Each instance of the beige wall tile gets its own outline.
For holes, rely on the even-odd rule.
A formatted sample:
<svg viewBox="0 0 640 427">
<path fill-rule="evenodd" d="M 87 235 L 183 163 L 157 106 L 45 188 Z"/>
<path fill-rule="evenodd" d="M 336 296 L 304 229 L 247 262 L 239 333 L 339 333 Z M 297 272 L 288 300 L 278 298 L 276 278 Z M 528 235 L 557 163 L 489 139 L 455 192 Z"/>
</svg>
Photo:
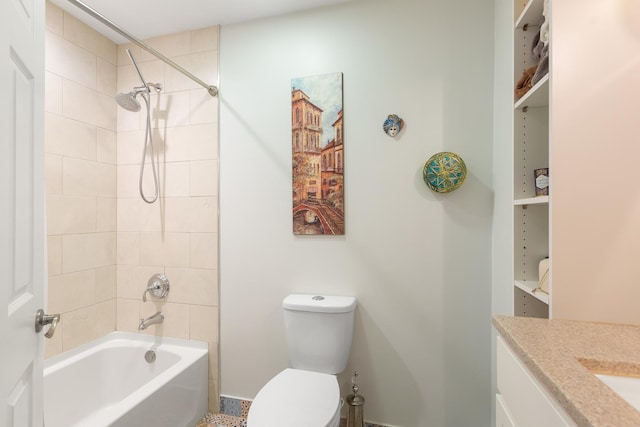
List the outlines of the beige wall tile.
<svg viewBox="0 0 640 427">
<path fill-rule="evenodd" d="M 92 89 L 96 88 L 97 67 L 96 56 L 59 36 L 49 32 L 46 35 L 45 57 L 46 69 L 49 71 L 75 82 Z"/>
<path fill-rule="evenodd" d="M 95 297 L 96 293 L 95 284 L 95 269 L 58 275 L 49 277 L 48 291 L 49 298 L 48 311 L 55 313 L 66 313 L 86 307 L 95 303 Z"/>
<path fill-rule="evenodd" d="M 218 164 L 217 160 L 205 160 L 203 161 L 192 161 L 190 169 L 191 179 L 191 196 L 216 196 L 218 192 Z"/>
<path fill-rule="evenodd" d="M 217 124 L 204 124 L 202 125 L 197 125 L 177 127 L 167 129 L 166 140 L 166 161 L 175 161 L 198 160 L 217 159 L 218 145 Z"/>
<path fill-rule="evenodd" d="M 111 231 L 113 232 L 117 231 L 117 198 L 97 198 L 96 203 L 96 212 L 97 216 L 96 231 L 101 232 Z"/>
<path fill-rule="evenodd" d="M 190 104 L 190 95 L 189 90 L 177 92 L 168 92 L 163 90 L 159 97 L 152 97 L 152 103 L 156 98 L 159 102 L 152 104 L 157 106 L 155 106 L 152 113 L 152 126 L 155 128 L 161 128 L 181 126 L 187 126 L 190 122 L 190 114 L 189 110 Z"/>
<path fill-rule="evenodd" d="M 217 197 L 190 197 L 188 198 L 167 198 L 165 202 L 165 230 L 172 232 L 217 232 Z"/>
<path fill-rule="evenodd" d="M 63 36 L 63 10 L 57 6 L 47 1 L 46 4 L 46 17 L 45 15 L 46 30 L 58 35 Z"/>
<path fill-rule="evenodd" d="M 117 60 L 117 46 L 110 40 L 76 18 L 65 12 L 64 15 L 64 38 L 87 50 L 93 54 L 115 65 Z"/>
<path fill-rule="evenodd" d="M 115 132 L 117 125 L 116 102 L 111 94 L 107 95 L 90 88 L 69 80 L 63 79 L 63 97 L 62 110 L 65 117 L 111 130 Z"/>
<path fill-rule="evenodd" d="M 117 322 L 116 327 L 118 331 L 133 332 L 138 332 L 139 319 L 141 318 L 140 311 L 140 301 L 131 299 L 117 298 Z"/>
<path fill-rule="evenodd" d="M 194 304 L 212 306 L 218 306 L 218 279 L 216 270 L 178 268 L 174 268 L 166 267 L 165 273 L 171 284 L 171 290 L 166 301 L 177 303 Z"/>
<path fill-rule="evenodd" d="M 165 162 L 161 167 L 164 173 L 161 174 L 162 177 L 163 197 L 185 197 L 190 195 L 190 162 Z"/>
<path fill-rule="evenodd" d="M 203 52 L 208 51 L 218 50 L 219 26 L 212 26 L 214 27 L 209 27 L 191 31 L 191 53 Z"/>
<path fill-rule="evenodd" d="M 190 49 L 190 39 L 191 35 L 190 32 L 181 32 L 183 33 L 178 33 L 146 39 L 145 42 L 150 46 L 162 53 L 169 58 L 189 53 Z M 141 60 L 146 61 L 155 60 L 156 57 L 145 51 L 141 51 Z"/>
<path fill-rule="evenodd" d="M 96 120 L 96 113 L 97 109 L 94 104 L 95 98 L 95 91 L 83 85 L 67 79 L 63 79 L 62 91 L 63 95 L 62 109 L 64 116 L 76 120 L 89 124 L 95 124 Z"/>
<path fill-rule="evenodd" d="M 148 317 L 159 311 L 163 313 L 165 317 L 163 323 L 152 325 L 143 332 L 146 334 L 163 336 L 186 339 L 189 339 L 189 306 L 184 304 L 178 304 L 152 301 L 148 301 L 142 304 L 141 311 L 141 317 Z"/>
<path fill-rule="evenodd" d="M 67 118 L 56 114 L 45 113 L 45 148 L 47 153 L 56 154 L 77 158 L 89 160 L 96 160 L 96 130 L 95 126 Z"/>
<path fill-rule="evenodd" d="M 198 305 L 190 305 L 190 339 L 208 342 L 218 342 L 218 308 Z"/>
<path fill-rule="evenodd" d="M 63 273 L 65 273 L 107 266 L 115 264 L 116 238 L 116 234 L 110 232 L 106 233 L 76 234 L 62 236 L 63 266 Z"/>
<path fill-rule="evenodd" d="M 45 75 L 45 111 L 51 113 L 62 115 L 62 77 L 46 70 Z"/>
<path fill-rule="evenodd" d="M 117 134 L 117 165 L 123 165 L 127 164 L 134 165 L 139 165 L 141 160 L 144 145 L 145 135 L 145 131 L 137 129 L 136 130 L 120 131 Z"/>
<path fill-rule="evenodd" d="M 63 158 L 63 194 L 66 196 L 85 196 L 108 197 L 116 197 L 116 166 L 108 164 L 70 158 Z"/>
<path fill-rule="evenodd" d="M 153 231 L 160 232 L 162 228 L 161 225 L 161 220 L 163 217 L 162 207 L 161 203 L 147 204 L 138 196 L 130 198 L 119 198 L 117 210 L 117 229 L 122 232 L 137 231 Z"/>
<path fill-rule="evenodd" d="M 191 233 L 190 239 L 191 247 L 190 255 L 191 257 L 191 268 L 217 269 L 218 247 L 218 237 L 217 233 Z"/>
<path fill-rule="evenodd" d="M 210 95 L 206 89 L 194 89 L 190 91 L 190 123 L 193 124 L 218 123 L 218 98 Z"/>
<path fill-rule="evenodd" d="M 115 264 L 110 266 L 95 269 L 95 298 L 96 302 L 100 302 L 116 298 L 117 294 L 116 282 L 117 278 L 117 268 Z"/>
<path fill-rule="evenodd" d="M 94 123 L 97 126 L 105 128 L 113 131 L 117 131 L 117 104 L 112 94 L 106 94 L 98 92 L 93 92 L 95 112 Z"/>
<path fill-rule="evenodd" d="M 138 112 L 133 112 L 123 109 L 122 107 L 116 106 L 116 112 L 117 128 L 118 132 L 121 132 L 138 130 L 142 132 L 144 138 L 144 128 L 142 124 L 142 116 L 143 112 L 142 109 Z"/>
<path fill-rule="evenodd" d="M 97 90 L 111 96 L 115 95 L 117 91 L 117 66 L 101 58 L 97 58 L 97 79 L 96 86 Z"/>
<path fill-rule="evenodd" d="M 93 340 L 115 330 L 116 300 L 110 300 L 68 313 L 64 316 L 63 345 L 64 351 L 67 351 L 82 344 Z"/>
<path fill-rule="evenodd" d="M 97 161 L 104 163 L 115 164 L 117 163 L 117 133 L 112 130 L 97 127 Z"/>
<path fill-rule="evenodd" d="M 140 239 L 139 232 L 117 232 L 117 265 L 138 265 L 140 262 Z"/>
<path fill-rule="evenodd" d="M 188 267 L 190 263 L 189 255 L 190 241 L 189 233 L 173 233 L 167 232 L 163 233 L 157 232 L 141 232 L 140 237 L 140 259 L 142 265 L 163 265 L 167 267 Z"/>
<path fill-rule="evenodd" d="M 47 254 L 48 262 L 48 275 L 51 276 L 61 274 L 62 270 L 62 236 L 48 236 Z"/>
<path fill-rule="evenodd" d="M 118 265 L 117 270 L 117 292 L 118 298 L 136 299 L 142 301 L 143 294 L 146 289 L 149 279 L 155 274 L 160 273 L 164 273 L 164 268 L 157 266 L 125 265 Z M 151 299 L 148 295 L 149 300 Z"/>
<path fill-rule="evenodd" d="M 117 165 L 117 193 L 119 198 L 134 198 L 139 197 L 139 183 L 140 165 Z M 150 182 L 144 181 L 145 194 L 153 194 L 153 188 L 149 188 L 149 184 L 154 185 Z M 151 168 L 149 166 L 149 173 Z"/>
<path fill-rule="evenodd" d="M 165 67 L 165 91 L 170 93 L 182 91 L 188 91 L 192 89 L 196 89 L 202 87 L 196 82 L 167 64 Z M 172 58 L 176 63 L 196 76 L 207 83 L 209 82 L 203 77 L 198 76 L 193 68 L 192 64 L 191 55 Z"/>
<path fill-rule="evenodd" d="M 172 60 L 208 84 L 217 84 L 217 51 L 209 51 L 207 52 L 195 53 L 172 58 Z M 202 86 L 170 66 L 165 66 L 165 87 L 167 92 L 172 92 L 199 88 Z"/>
<path fill-rule="evenodd" d="M 45 154 L 45 171 L 46 191 L 47 195 L 62 195 L 63 190 L 62 185 L 62 157 L 57 155 Z"/>
<path fill-rule="evenodd" d="M 49 234 L 54 235 L 77 233 L 90 233 L 96 231 L 96 199 L 92 197 L 52 196 L 47 196 L 47 229 Z"/>
</svg>

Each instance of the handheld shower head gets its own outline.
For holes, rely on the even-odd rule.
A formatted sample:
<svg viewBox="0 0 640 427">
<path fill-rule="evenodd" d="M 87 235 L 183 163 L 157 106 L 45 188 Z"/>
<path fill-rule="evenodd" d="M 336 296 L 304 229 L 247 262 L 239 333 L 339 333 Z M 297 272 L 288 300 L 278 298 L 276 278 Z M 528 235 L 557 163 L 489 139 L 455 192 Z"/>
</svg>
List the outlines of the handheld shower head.
<svg viewBox="0 0 640 427">
<path fill-rule="evenodd" d="M 116 102 L 123 108 L 129 111 L 133 112 L 137 112 L 141 110 L 141 105 L 135 98 L 137 94 L 136 92 L 130 92 L 128 93 L 118 93 L 115 97 Z"/>
</svg>

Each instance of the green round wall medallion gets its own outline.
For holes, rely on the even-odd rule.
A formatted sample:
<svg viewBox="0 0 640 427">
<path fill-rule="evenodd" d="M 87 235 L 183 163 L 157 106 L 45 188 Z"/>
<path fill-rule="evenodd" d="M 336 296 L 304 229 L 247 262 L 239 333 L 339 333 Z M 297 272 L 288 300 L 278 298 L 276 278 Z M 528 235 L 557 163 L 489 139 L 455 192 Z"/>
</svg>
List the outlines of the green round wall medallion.
<svg viewBox="0 0 640 427">
<path fill-rule="evenodd" d="M 445 193 L 453 191 L 461 186 L 466 178 L 467 172 L 466 166 L 461 157 L 454 153 L 450 152 L 440 152 L 430 157 L 424 165 L 423 172 L 423 179 L 427 185 L 432 191 L 440 193 Z"/>
</svg>

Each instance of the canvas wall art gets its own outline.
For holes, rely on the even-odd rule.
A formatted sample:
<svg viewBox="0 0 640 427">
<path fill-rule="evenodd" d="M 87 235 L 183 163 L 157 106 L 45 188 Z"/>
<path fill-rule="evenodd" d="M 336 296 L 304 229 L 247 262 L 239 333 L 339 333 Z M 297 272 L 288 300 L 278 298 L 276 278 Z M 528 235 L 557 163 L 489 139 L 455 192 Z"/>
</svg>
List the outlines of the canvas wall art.
<svg viewBox="0 0 640 427">
<path fill-rule="evenodd" d="M 297 235 L 344 235 L 344 146 L 343 83 L 342 72 L 324 75 L 292 79 L 291 89 L 292 141 L 292 161 L 293 233 Z"/>
</svg>

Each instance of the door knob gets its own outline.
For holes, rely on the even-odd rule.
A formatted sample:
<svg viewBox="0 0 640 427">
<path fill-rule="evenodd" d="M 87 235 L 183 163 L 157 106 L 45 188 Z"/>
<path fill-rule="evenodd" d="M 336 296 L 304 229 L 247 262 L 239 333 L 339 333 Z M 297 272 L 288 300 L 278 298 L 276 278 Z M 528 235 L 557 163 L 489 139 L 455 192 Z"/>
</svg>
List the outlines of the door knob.
<svg viewBox="0 0 640 427">
<path fill-rule="evenodd" d="M 47 332 L 45 333 L 45 337 L 50 339 L 54 334 L 58 323 L 60 319 L 60 314 L 55 314 L 51 315 L 45 314 L 43 310 L 39 309 L 36 314 L 35 325 L 35 332 L 38 333 L 42 330 L 45 325 L 51 325 Z"/>
</svg>

